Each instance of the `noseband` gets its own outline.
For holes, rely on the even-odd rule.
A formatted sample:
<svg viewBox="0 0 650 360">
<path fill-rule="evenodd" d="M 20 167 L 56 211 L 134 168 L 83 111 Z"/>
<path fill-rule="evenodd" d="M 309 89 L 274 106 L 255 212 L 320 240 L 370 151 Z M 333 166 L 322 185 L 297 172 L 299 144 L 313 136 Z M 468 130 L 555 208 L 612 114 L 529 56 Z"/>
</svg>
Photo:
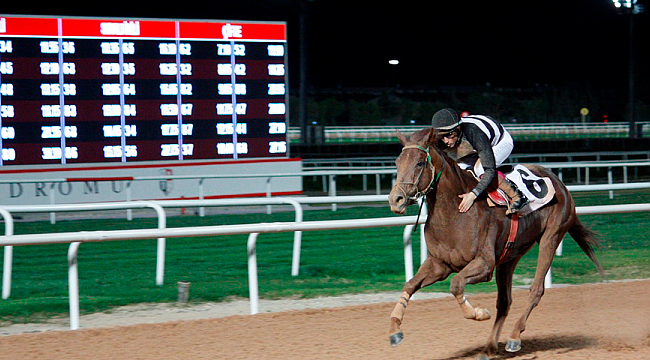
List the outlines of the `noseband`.
<svg viewBox="0 0 650 360">
<path fill-rule="evenodd" d="M 411 200 L 416 201 L 420 198 L 425 196 L 431 191 L 433 187 L 439 180 L 445 165 L 445 161 L 442 162 L 442 166 L 440 171 L 436 175 L 436 170 L 434 165 L 433 165 L 429 147 L 426 148 L 418 145 L 408 145 L 403 147 L 402 152 L 407 149 L 417 149 L 425 152 L 427 156 L 426 161 L 428 165 L 431 170 L 431 181 L 425 189 L 421 191 L 418 190 L 414 196 L 408 198 Z M 408 182 L 400 182 L 398 185 L 406 196 L 407 193 L 401 185 L 402 184 L 414 185 L 418 189 L 418 185 L 424 172 L 424 168 L 423 166 L 417 178 L 417 179 L 414 183 Z"/>
</svg>

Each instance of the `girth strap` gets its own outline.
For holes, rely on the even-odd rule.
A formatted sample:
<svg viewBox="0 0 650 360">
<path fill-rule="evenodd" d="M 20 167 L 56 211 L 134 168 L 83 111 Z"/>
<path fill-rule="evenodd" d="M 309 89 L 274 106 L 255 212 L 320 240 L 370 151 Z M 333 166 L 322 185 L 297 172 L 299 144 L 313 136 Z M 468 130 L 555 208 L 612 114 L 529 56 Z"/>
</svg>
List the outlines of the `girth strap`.
<svg viewBox="0 0 650 360">
<path fill-rule="evenodd" d="M 498 265 L 502 264 L 506 258 L 510 251 L 514 246 L 515 241 L 518 229 L 518 222 L 519 218 L 518 213 L 514 213 L 511 218 L 510 225 L 510 230 L 507 242 L 506 243 L 505 248 L 497 264 Z"/>
</svg>

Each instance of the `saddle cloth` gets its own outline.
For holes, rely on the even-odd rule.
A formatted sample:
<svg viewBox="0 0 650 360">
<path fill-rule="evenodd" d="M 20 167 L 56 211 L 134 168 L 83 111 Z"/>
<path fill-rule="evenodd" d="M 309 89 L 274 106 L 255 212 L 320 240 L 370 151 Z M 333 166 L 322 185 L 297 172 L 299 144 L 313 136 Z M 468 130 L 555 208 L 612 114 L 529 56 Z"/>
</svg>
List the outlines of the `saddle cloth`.
<svg viewBox="0 0 650 360">
<path fill-rule="evenodd" d="M 519 216 L 524 216 L 536 210 L 545 205 L 552 200 L 555 194 L 555 189 L 549 177 L 539 177 L 531 172 L 527 167 L 518 164 L 513 167 L 507 167 L 512 169 L 505 173 L 505 177 L 514 183 L 517 187 L 528 199 L 529 203 L 520 210 Z M 488 194 L 491 200 L 498 205 L 506 205 L 506 195 L 500 190 L 489 187 Z"/>
</svg>

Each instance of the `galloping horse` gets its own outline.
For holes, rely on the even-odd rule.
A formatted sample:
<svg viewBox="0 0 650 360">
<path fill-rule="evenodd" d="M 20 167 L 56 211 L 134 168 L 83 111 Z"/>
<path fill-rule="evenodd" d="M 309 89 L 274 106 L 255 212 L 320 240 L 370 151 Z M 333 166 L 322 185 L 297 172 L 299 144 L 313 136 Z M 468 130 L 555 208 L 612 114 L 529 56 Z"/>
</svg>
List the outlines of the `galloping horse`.
<svg viewBox="0 0 650 360">
<path fill-rule="evenodd" d="M 516 240 L 503 257 L 508 239 L 511 219 L 505 215 L 503 207 L 491 207 L 479 197 L 467 213 L 460 213 L 458 209 L 460 200 L 458 195 L 467 193 L 478 183 L 473 175 L 459 168 L 456 162 L 438 148 L 439 137 L 433 127 L 414 132 L 408 140 L 398 130 L 398 137 L 404 148 L 396 160 L 397 178 L 389 196 L 389 203 L 393 212 L 401 214 L 421 196 L 426 196 L 428 216 L 425 226 L 425 238 L 428 249 L 428 256 L 412 279 L 405 284 L 402 294 L 391 315 L 390 336 L 391 345 L 396 346 L 403 341 L 404 335 L 400 328 L 409 299 L 419 289 L 445 279 L 451 274 L 457 272 L 451 281 L 450 291 L 458 301 L 465 318 L 481 321 L 490 319 L 491 314 L 485 309 L 472 306 L 464 295 L 465 285 L 490 281 L 495 268 L 498 291 L 496 307 L 497 314 L 488 342 L 478 358 L 485 359 L 497 352 L 498 339 L 512 301 L 511 292 L 513 273 L 521 257 L 533 247 L 535 243 L 539 243 L 538 264 L 530 290 L 527 308 L 517 322 L 506 344 L 506 351 L 515 352 L 521 349 L 520 335 L 525 329 L 527 319 L 544 294 L 544 278 L 550 267 L 556 250 L 567 231 L 600 271 L 602 271 L 593 249 L 598 243 L 594 232 L 583 225 L 576 214 L 574 201 L 564 184 L 549 170 L 540 166 L 526 165 L 537 176 L 550 178 L 556 191 L 555 197 L 547 205 L 519 219 L 519 225 Z"/>
</svg>

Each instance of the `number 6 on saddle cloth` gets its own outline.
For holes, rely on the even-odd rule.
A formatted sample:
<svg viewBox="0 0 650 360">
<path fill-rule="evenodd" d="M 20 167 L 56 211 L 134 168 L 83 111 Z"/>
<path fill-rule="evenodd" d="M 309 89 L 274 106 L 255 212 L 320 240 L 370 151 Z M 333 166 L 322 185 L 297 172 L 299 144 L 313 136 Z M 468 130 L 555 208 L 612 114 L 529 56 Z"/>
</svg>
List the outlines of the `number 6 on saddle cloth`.
<svg viewBox="0 0 650 360">
<path fill-rule="evenodd" d="M 498 168 L 497 172 L 497 176 L 506 178 L 516 185 L 519 190 L 528 198 L 529 203 L 520 210 L 519 216 L 524 216 L 534 211 L 548 203 L 555 196 L 555 189 L 549 177 L 540 177 L 536 175 L 527 167 L 519 164 L 514 166 L 503 166 Z M 492 201 L 491 206 L 498 205 L 507 206 L 506 195 L 499 189 L 491 185 L 487 189 L 488 199 Z"/>
</svg>

